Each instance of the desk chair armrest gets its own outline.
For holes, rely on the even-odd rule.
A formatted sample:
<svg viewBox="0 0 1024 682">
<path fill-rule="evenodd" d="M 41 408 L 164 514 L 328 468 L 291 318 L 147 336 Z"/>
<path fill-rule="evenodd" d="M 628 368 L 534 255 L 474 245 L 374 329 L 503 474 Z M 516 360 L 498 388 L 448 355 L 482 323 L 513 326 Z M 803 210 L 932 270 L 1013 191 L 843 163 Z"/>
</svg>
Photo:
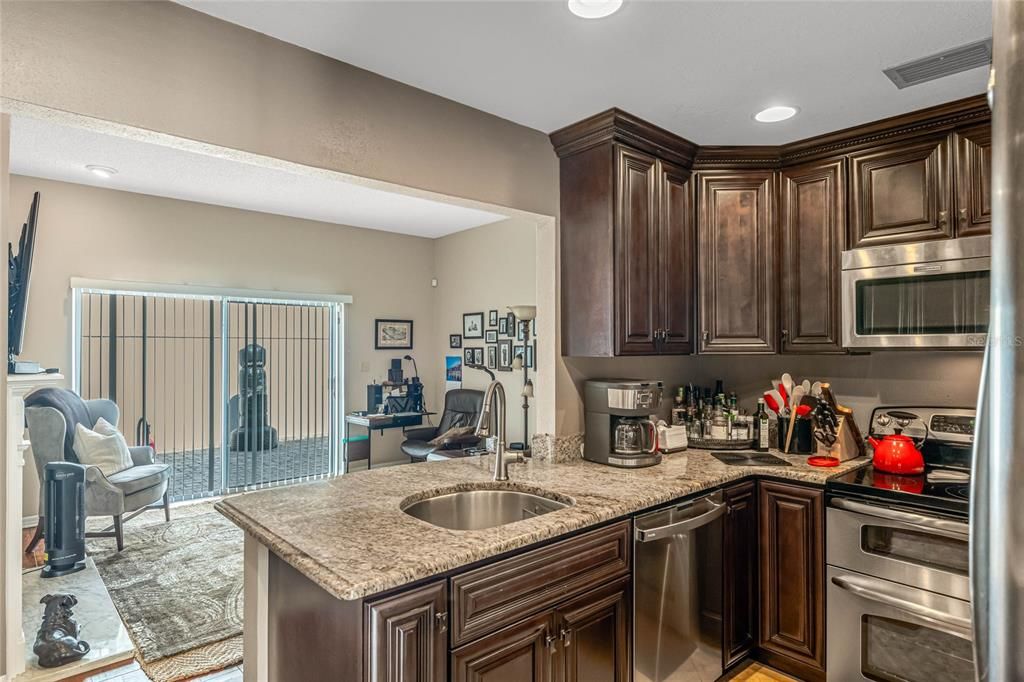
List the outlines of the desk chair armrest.
<svg viewBox="0 0 1024 682">
<path fill-rule="evenodd" d="M 437 427 L 430 426 L 405 429 L 404 435 L 407 440 L 429 441 L 437 435 Z"/>
<path fill-rule="evenodd" d="M 439 449 L 463 449 L 477 444 L 482 440 L 482 438 L 471 433 L 460 436 L 454 437 L 444 439 Z"/>
<path fill-rule="evenodd" d="M 155 463 L 155 454 L 153 449 L 149 446 L 133 446 L 128 448 L 135 467 L 137 466 Z"/>
</svg>

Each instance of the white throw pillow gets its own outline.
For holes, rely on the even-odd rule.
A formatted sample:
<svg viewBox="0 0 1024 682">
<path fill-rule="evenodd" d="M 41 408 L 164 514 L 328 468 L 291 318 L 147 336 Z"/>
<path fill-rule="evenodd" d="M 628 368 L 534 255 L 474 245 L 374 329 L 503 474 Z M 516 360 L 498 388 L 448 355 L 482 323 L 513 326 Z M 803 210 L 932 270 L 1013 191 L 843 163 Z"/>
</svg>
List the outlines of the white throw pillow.
<svg viewBox="0 0 1024 682">
<path fill-rule="evenodd" d="M 94 430 L 90 430 L 80 423 L 76 427 L 76 432 L 73 449 L 81 464 L 89 466 L 96 466 L 107 476 L 131 467 L 133 463 L 126 440 L 118 430 L 101 417 L 95 425 Z"/>
</svg>

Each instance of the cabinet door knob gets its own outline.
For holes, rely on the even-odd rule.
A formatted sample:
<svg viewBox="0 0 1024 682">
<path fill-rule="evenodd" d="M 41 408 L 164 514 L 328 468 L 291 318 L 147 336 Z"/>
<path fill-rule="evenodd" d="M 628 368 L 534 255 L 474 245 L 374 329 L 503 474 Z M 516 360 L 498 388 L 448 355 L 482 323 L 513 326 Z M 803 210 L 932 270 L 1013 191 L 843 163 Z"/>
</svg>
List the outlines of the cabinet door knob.
<svg viewBox="0 0 1024 682">
<path fill-rule="evenodd" d="M 940 225 L 945 226 L 948 220 L 948 211 L 944 210 L 940 210 L 938 214 L 938 221 Z"/>
<path fill-rule="evenodd" d="M 559 637 L 548 632 L 545 638 L 545 641 L 548 648 L 553 652 L 555 648 L 555 643 L 558 641 Z"/>
<path fill-rule="evenodd" d="M 571 646 L 571 632 L 563 627 L 560 634 L 565 647 Z"/>
<path fill-rule="evenodd" d="M 967 208 L 960 208 L 959 213 L 960 221 L 962 225 L 966 225 L 968 220 L 968 215 Z"/>
<path fill-rule="evenodd" d="M 786 338 L 788 335 L 788 330 L 784 328 L 781 330 L 781 334 L 783 338 Z"/>
<path fill-rule="evenodd" d="M 709 339 L 709 332 L 705 329 L 702 333 L 702 338 L 706 343 Z"/>
<path fill-rule="evenodd" d="M 437 612 L 435 616 L 436 621 L 439 632 L 444 633 L 447 629 L 448 612 Z"/>
</svg>

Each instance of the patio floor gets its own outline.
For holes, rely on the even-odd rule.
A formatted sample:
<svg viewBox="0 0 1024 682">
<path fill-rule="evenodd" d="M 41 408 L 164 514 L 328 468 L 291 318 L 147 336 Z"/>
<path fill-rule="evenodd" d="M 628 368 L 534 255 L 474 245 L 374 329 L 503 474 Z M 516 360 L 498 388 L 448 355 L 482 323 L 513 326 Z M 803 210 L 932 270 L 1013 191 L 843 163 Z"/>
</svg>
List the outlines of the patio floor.
<svg viewBox="0 0 1024 682">
<path fill-rule="evenodd" d="M 320 437 L 283 441 L 275 449 L 248 451 L 228 451 L 228 490 L 249 486 L 283 483 L 327 475 L 330 471 L 329 437 Z M 221 447 L 213 450 L 202 449 L 156 454 L 156 461 L 172 464 L 172 475 L 170 489 L 172 500 L 181 500 L 223 493 Z"/>
</svg>

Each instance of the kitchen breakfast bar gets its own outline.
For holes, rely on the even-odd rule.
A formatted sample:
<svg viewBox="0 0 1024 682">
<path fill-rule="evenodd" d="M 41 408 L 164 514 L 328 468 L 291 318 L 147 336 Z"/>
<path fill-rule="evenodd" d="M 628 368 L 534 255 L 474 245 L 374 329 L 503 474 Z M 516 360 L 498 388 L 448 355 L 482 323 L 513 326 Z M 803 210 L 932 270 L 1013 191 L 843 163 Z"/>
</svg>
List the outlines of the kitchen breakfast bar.
<svg viewBox="0 0 1024 682">
<path fill-rule="evenodd" d="M 682 503 L 710 490 L 724 489 L 726 504 L 724 542 L 724 667 L 738 663 L 755 650 L 775 666 L 814 678 L 815 658 L 822 648 L 823 512 L 825 482 L 869 463 L 862 457 L 825 470 L 806 465 L 806 457 L 774 453 L 789 466 L 734 466 L 724 464 L 704 450 L 691 450 L 666 457 L 659 466 L 626 471 L 577 459 L 555 462 L 538 458 L 510 466 L 510 482 L 492 482 L 493 455 L 360 472 L 325 481 L 251 493 L 219 501 L 216 508 L 245 531 L 245 680 L 301 679 L 306 680 L 547 680 L 555 666 L 578 680 L 614 678 L 631 665 L 632 516 L 640 512 Z M 469 490 L 510 490 L 539 496 L 555 507 L 521 514 L 519 520 L 477 530 L 455 530 L 423 521 L 404 511 L 418 501 Z M 756 623 L 758 597 L 771 599 L 775 626 L 766 628 Z M 781 574 L 787 577 L 782 589 L 762 589 Z"/>
</svg>

